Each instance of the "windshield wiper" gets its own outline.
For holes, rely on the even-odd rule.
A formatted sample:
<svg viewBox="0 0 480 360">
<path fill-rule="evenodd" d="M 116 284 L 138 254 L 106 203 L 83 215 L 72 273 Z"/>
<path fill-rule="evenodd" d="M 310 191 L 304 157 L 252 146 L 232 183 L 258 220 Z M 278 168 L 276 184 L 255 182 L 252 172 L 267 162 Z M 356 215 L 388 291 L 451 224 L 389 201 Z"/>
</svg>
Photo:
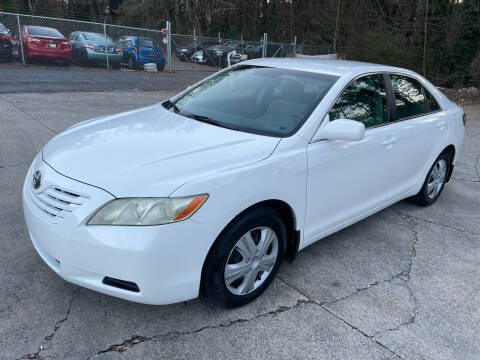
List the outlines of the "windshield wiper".
<svg viewBox="0 0 480 360">
<path fill-rule="evenodd" d="M 206 116 L 194 114 L 187 114 L 179 113 L 182 115 L 196 120 L 202 122 L 206 123 L 225 128 L 233 130 L 241 131 L 239 127 L 232 125 L 223 123 L 213 119 Z"/>
<path fill-rule="evenodd" d="M 173 108 L 173 109 L 176 113 L 180 113 L 180 110 L 172 101 L 168 100 L 163 103 L 164 107 L 166 107 L 168 109 Z"/>
</svg>

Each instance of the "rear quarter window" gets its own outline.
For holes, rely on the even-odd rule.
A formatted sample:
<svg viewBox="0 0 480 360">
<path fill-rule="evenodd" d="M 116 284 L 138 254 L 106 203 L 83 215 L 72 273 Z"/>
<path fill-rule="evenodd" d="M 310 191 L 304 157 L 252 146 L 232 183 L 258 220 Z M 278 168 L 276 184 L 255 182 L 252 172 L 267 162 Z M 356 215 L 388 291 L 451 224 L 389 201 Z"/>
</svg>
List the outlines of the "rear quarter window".
<svg viewBox="0 0 480 360">
<path fill-rule="evenodd" d="M 424 92 L 426 99 L 426 108 L 427 112 L 431 112 L 440 111 L 441 109 L 438 103 L 434 97 L 424 88 Z"/>
</svg>

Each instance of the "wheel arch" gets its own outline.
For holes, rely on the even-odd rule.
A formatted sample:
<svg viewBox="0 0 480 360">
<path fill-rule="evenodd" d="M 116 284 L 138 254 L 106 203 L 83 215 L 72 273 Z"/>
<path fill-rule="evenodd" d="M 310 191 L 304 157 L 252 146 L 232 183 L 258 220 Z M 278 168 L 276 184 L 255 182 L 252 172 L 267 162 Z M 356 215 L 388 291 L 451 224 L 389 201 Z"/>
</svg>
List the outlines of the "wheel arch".
<svg viewBox="0 0 480 360">
<path fill-rule="evenodd" d="M 232 219 L 225 226 L 212 244 L 203 262 L 201 275 L 200 290 L 203 291 L 205 272 L 205 265 L 207 260 L 219 239 L 225 230 L 238 218 L 242 215 L 256 208 L 269 208 L 278 212 L 284 222 L 287 232 L 287 240 L 285 258 L 288 262 L 292 262 L 295 258 L 298 251 L 300 240 L 300 230 L 297 230 L 297 218 L 293 209 L 288 203 L 282 200 L 274 199 L 267 200 L 264 200 L 251 205 L 240 212 Z"/>
<path fill-rule="evenodd" d="M 451 160 L 450 165 L 445 182 L 449 182 L 451 176 L 453 171 L 455 157 L 456 155 L 456 150 L 454 145 L 452 144 L 450 144 L 442 150 L 441 154 L 444 153 L 449 153 L 450 157 Z"/>
</svg>

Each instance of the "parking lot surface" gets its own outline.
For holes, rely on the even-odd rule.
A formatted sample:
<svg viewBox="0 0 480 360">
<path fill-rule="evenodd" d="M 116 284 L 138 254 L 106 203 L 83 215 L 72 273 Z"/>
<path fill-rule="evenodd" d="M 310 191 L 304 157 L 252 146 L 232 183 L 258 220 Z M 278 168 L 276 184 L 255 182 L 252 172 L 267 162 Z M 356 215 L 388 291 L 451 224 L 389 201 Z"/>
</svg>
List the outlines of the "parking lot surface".
<svg viewBox="0 0 480 360">
<path fill-rule="evenodd" d="M 190 71 L 183 71 L 180 65 L 177 74 L 165 72 L 148 73 L 141 70 L 131 71 L 124 69 L 112 71 L 108 71 L 104 68 L 65 67 L 42 65 L 30 65 L 25 68 L 19 64 L 0 64 L 0 93 L 53 92 L 122 91 L 169 91 L 183 89 L 188 86 L 211 74 L 213 68 L 188 63 L 184 65 L 179 61 L 174 62 L 190 69 Z"/>
<path fill-rule="evenodd" d="M 57 133 L 82 120 L 151 104 L 169 96 L 169 92 L 129 92 L 34 94 L 0 94 L 0 318 L 0 358 L 103 359 L 189 358 L 202 359 L 248 358 L 279 359 L 479 359 L 480 350 L 480 106 L 467 106 L 468 121 L 465 142 L 452 178 L 437 203 L 428 208 L 421 208 L 406 202 L 401 202 L 313 245 L 301 252 L 293 264 L 284 263 L 277 279 L 266 293 L 250 305 L 234 310 L 217 308 L 200 299 L 168 306 L 151 306 L 127 302 L 66 283 L 44 264 L 31 245 L 22 215 L 21 190 L 27 166 L 45 142 Z"/>
</svg>

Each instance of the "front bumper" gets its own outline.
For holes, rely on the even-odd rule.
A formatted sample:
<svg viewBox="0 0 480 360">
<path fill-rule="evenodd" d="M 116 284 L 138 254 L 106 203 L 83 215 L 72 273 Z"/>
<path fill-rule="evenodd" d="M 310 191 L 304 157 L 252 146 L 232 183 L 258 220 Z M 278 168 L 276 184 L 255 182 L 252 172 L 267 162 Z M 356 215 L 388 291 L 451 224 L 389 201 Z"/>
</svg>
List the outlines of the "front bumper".
<svg viewBox="0 0 480 360">
<path fill-rule="evenodd" d="M 198 296 L 203 263 L 216 235 L 211 224 L 201 224 L 191 220 L 160 226 L 86 226 L 86 221 L 99 208 L 115 197 L 103 190 L 68 178 L 56 172 L 38 156 L 34 161 L 28 172 L 23 190 L 23 204 L 25 219 L 33 245 L 41 257 L 49 267 L 65 280 L 90 289 L 113 296 L 137 302 L 149 304 L 166 304 L 188 300 Z M 84 195 L 85 201 L 73 211 L 53 221 L 45 216 L 36 204 L 35 197 L 53 186 Z M 102 283 L 105 277 L 136 283 L 140 292 L 131 291 Z M 34 191 L 31 181 L 34 170 L 41 170 L 44 179 L 39 189 Z"/>
</svg>

